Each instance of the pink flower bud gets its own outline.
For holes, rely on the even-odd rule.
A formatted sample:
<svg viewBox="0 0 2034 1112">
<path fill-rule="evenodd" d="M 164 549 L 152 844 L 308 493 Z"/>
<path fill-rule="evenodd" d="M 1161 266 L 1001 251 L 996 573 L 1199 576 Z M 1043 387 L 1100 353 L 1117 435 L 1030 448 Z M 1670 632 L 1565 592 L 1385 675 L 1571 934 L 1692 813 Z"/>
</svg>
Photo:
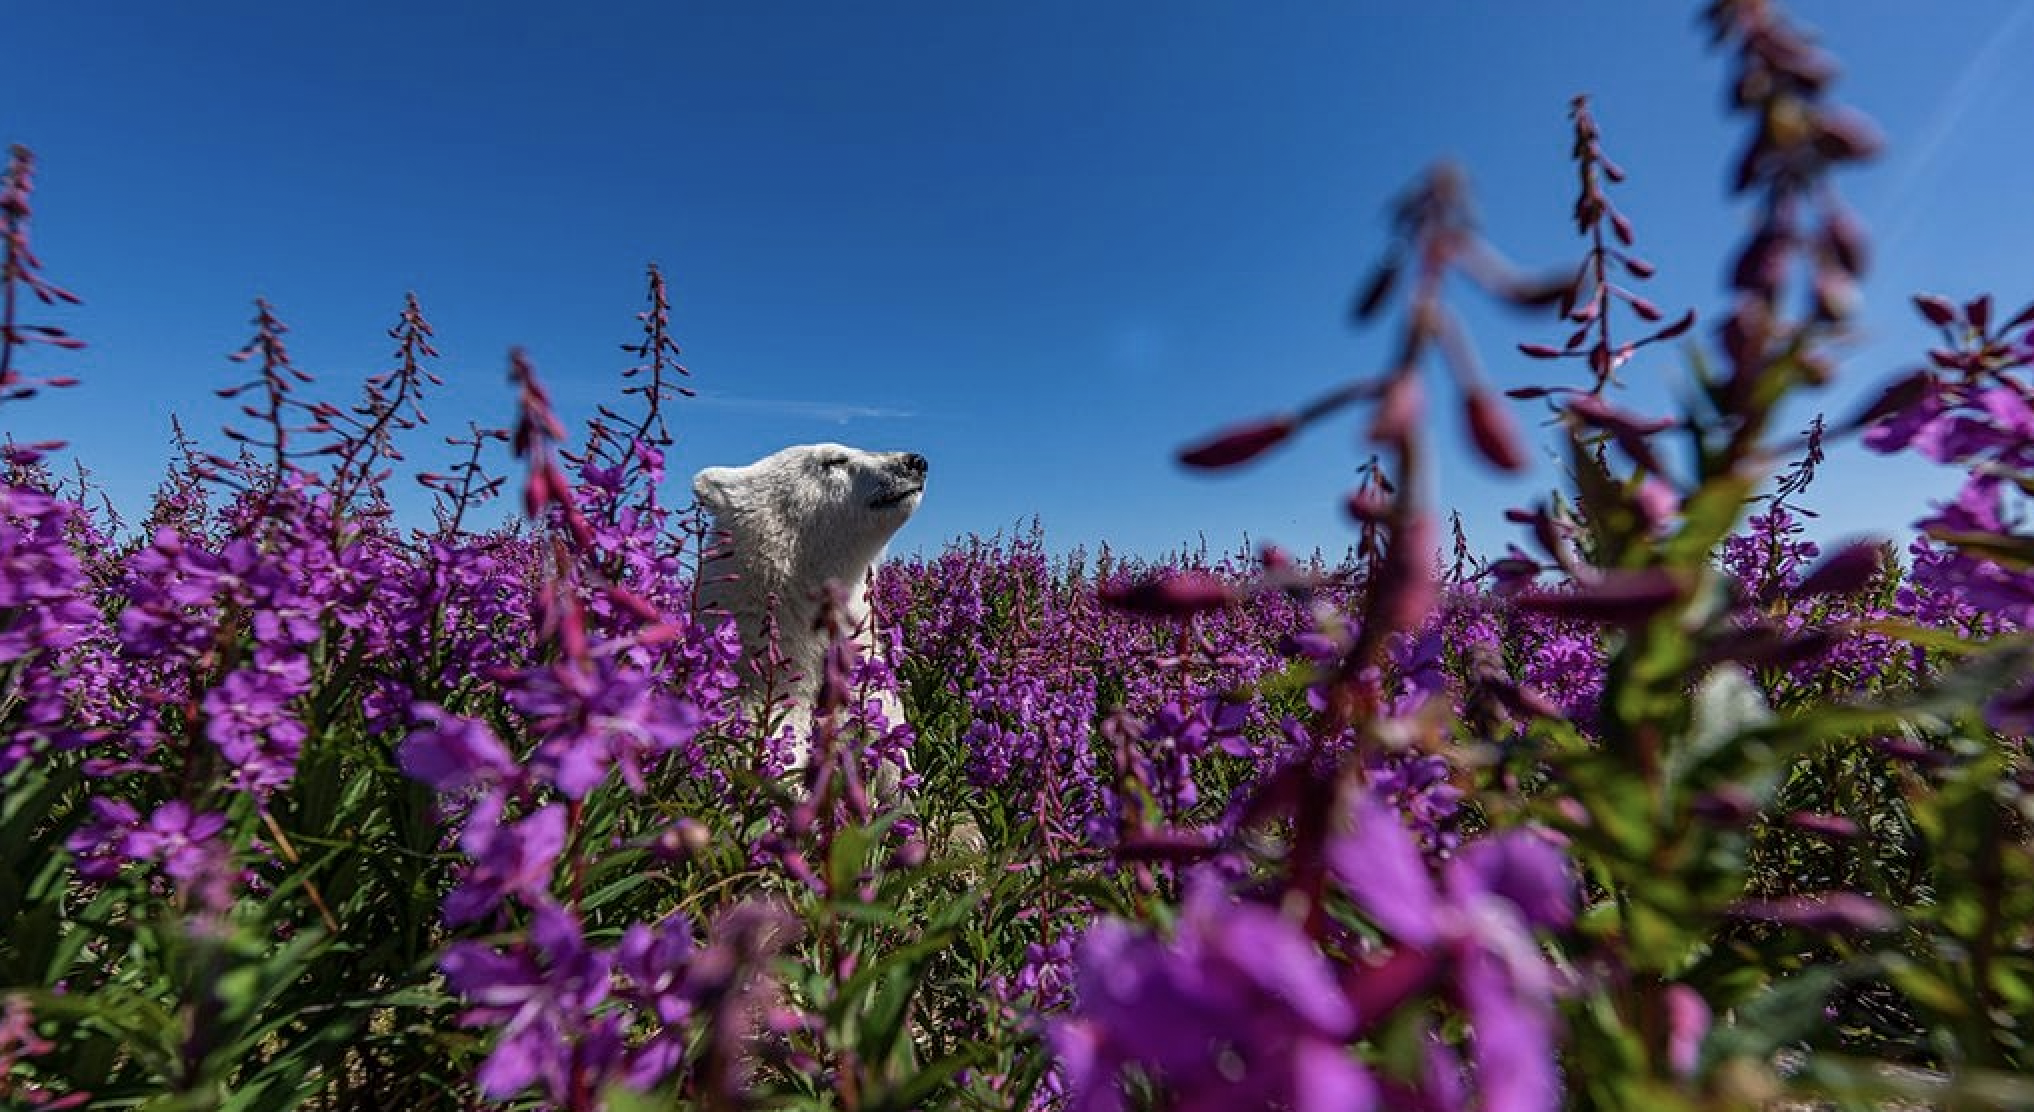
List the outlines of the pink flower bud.
<svg viewBox="0 0 2034 1112">
<path fill-rule="evenodd" d="M 1952 323 L 1959 315 L 1953 303 L 1939 296 L 1926 294 L 1920 294 L 1913 297 L 1913 303 L 1917 310 L 1931 323 L 1939 327 L 1945 327 Z"/>
<path fill-rule="evenodd" d="M 1818 153 L 1833 161 L 1858 160 L 1871 158 L 1883 147 L 1883 140 L 1874 124 L 1862 114 L 1846 108 L 1838 107 L 1825 111 L 1816 122 L 1816 133 L 1813 141 Z"/>
<path fill-rule="evenodd" d="M 1680 495 L 1670 484 L 1656 476 L 1648 476 L 1640 483 L 1634 500 L 1637 511 L 1649 530 L 1659 531 L 1679 511 L 1681 503 Z"/>
<path fill-rule="evenodd" d="M 1838 891 L 1817 895 L 1803 895 L 1774 900 L 1753 901 L 1739 905 L 1734 912 L 1741 917 L 1769 921 L 1813 930 L 1844 933 L 1889 931 L 1898 926 L 1899 920 L 1895 913 L 1874 899 L 1855 892 Z"/>
<path fill-rule="evenodd" d="M 1689 310 L 1680 318 L 1653 334 L 1647 342 L 1657 342 L 1675 338 L 1687 332 L 1694 325 L 1696 318 L 1695 310 Z"/>
<path fill-rule="evenodd" d="M 1974 330 L 1982 334 L 1987 332 L 1991 315 L 1991 296 L 1981 294 L 1964 305 L 1964 316 Z"/>
<path fill-rule="evenodd" d="M 1831 213 L 1825 222 L 1822 237 L 1824 246 L 1835 264 L 1854 277 L 1862 275 L 1867 268 L 1869 255 L 1869 241 L 1863 228 L 1855 216 L 1846 210 L 1840 209 Z"/>
<path fill-rule="evenodd" d="M 1227 607 L 1239 601 L 1241 596 L 1221 579 L 1203 572 L 1189 570 L 1144 580 L 1133 584 L 1104 586 L 1097 592 L 1101 601 L 1113 607 L 1133 613 L 1157 617 L 1183 617 Z"/>
<path fill-rule="evenodd" d="M 1380 524 L 1389 517 L 1392 509 L 1392 501 L 1387 494 L 1372 487 L 1365 487 L 1350 493 L 1345 501 L 1345 510 L 1352 519 L 1361 524 L 1370 525 Z"/>
<path fill-rule="evenodd" d="M 1235 466 L 1251 460 L 1290 437 L 1297 427 L 1290 417 L 1277 417 L 1234 426 L 1212 438 L 1182 451 L 1178 458 L 1183 465 L 1200 469 L 1216 470 Z"/>
<path fill-rule="evenodd" d="M 1500 470 L 1514 473 L 1526 470 L 1526 459 L 1510 414 L 1491 393 L 1477 388 L 1468 395 L 1466 413 L 1472 440 L 1487 461 Z"/>
<path fill-rule="evenodd" d="M 1785 820 L 1789 826 L 1807 832 L 1838 840 L 1854 839 L 1860 835 L 1861 829 L 1855 821 L 1840 815 L 1805 812 L 1798 812 L 1786 815 Z"/>
<path fill-rule="evenodd" d="M 1807 575 L 1792 594 L 1802 598 L 1825 594 L 1850 594 L 1865 589 L 1879 573 L 1883 560 L 1882 544 L 1875 540 L 1864 540 L 1851 543 L 1818 563 Z"/>
<path fill-rule="evenodd" d="M 1712 1011 L 1699 992 L 1685 984 L 1673 984 L 1666 989 L 1665 999 L 1668 1023 L 1668 1061 L 1674 1071 L 1683 1078 L 1691 1078 L 1695 1073 L 1700 1061 L 1700 1049 L 1712 1023 Z"/>
<path fill-rule="evenodd" d="M 1664 568 L 1606 573 L 1600 580 L 1569 591 L 1524 593 L 1515 602 L 1522 609 L 1564 619 L 1597 623 L 1631 625 L 1642 623 L 1680 598 L 1683 588 L 1678 578 Z"/>
</svg>

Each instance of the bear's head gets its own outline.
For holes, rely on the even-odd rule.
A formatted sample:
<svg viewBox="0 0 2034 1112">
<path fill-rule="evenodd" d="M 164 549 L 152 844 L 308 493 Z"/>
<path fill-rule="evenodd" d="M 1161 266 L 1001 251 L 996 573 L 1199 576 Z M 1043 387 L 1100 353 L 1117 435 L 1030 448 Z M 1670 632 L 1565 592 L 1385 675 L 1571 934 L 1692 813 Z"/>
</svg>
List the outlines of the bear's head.
<svg viewBox="0 0 2034 1112">
<path fill-rule="evenodd" d="M 752 573 L 767 570 L 798 585 L 811 587 L 828 578 L 856 584 L 921 502 L 929 465 L 922 455 L 903 452 L 873 452 L 836 444 L 790 446 L 743 467 L 711 467 L 698 472 L 693 485 L 696 496 L 731 542 L 737 564 Z"/>
</svg>

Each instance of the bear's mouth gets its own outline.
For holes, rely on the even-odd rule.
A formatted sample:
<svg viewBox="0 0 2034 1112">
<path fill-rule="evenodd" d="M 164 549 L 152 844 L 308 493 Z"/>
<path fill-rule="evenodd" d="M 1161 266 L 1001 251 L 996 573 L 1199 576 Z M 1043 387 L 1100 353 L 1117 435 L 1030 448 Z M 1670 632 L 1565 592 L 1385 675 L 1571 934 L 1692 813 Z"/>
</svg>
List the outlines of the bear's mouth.
<svg viewBox="0 0 2034 1112">
<path fill-rule="evenodd" d="M 910 485 L 896 488 L 872 500 L 869 504 L 870 508 L 879 510 L 897 507 L 921 494 L 923 490 L 922 485 Z"/>
</svg>

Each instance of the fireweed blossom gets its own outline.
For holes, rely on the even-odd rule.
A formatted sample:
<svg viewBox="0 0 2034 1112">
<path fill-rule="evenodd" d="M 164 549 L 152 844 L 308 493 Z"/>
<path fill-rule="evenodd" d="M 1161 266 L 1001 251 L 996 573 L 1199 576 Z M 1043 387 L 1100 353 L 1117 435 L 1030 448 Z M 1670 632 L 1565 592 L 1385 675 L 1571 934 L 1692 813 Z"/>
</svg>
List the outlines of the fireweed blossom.
<svg viewBox="0 0 2034 1112">
<path fill-rule="evenodd" d="M 410 712 L 417 725 L 397 751 L 398 764 L 405 774 L 443 793 L 456 794 L 469 789 L 521 784 L 523 767 L 484 721 L 452 714 L 432 704 L 417 704 Z"/>
<path fill-rule="evenodd" d="M 308 730 L 289 708 L 292 701 L 310 690 L 310 664 L 301 657 L 289 657 L 270 667 L 249 667 L 235 670 L 204 695 L 205 733 L 232 769 L 232 786 L 261 800 L 291 780 Z"/>
<path fill-rule="evenodd" d="M 1290 1107 L 1295 1112 L 1364 1112 L 1376 1105 L 1376 1083 L 1345 1047 L 1359 1018 L 1328 961 L 1297 923 L 1267 906 L 1235 901 L 1218 884 L 1201 877 L 1190 888 L 1174 938 L 1168 941 L 1113 919 L 1091 927 L 1075 949 L 1074 1003 L 1070 1014 L 1047 1028 L 1067 1112 L 1117 1112 L 1127 1106 L 1120 1075 L 1132 1069 L 1161 1086 L 1174 1112 Z"/>
<path fill-rule="evenodd" d="M 588 945 L 575 918 L 561 909 L 546 907 L 535 912 L 527 938 L 518 938 L 505 950 L 466 940 L 449 947 L 441 962 L 448 986 L 472 1003 L 460 1017 L 463 1024 L 496 1028 L 497 1042 L 475 1077 L 483 1095 L 500 1101 L 538 1085 L 553 1104 L 578 1106 L 574 1099 L 594 1092 L 619 1069 L 625 1054 L 623 1017 L 601 1007 L 610 996 L 614 956 Z"/>
<path fill-rule="evenodd" d="M 1399 947 L 1348 982 L 1367 1023 L 1396 1007 L 1417 986 L 1447 984 L 1469 1019 L 1471 1055 L 1482 1108 L 1493 1112 L 1542 1112 L 1558 1107 L 1562 1087 L 1557 1066 L 1553 971 L 1532 932 L 1569 926 L 1575 914 L 1576 881 L 1562 852 L 1542 836 L 1525 828 L 1498 833 L 1466 847 L 1442 868 L 1438 885 L 1409 830 L 1390 808 L 1367 794 L 1354 803 L 1351 828 L 1330 842 L 1327 859 L 1332 873 L 1357 904 Z"/>
<path fill-rule="evenodd" d="M 668 679 L 627 662 L 617 653 L 597 657 L 589 670 L 567 662 L 523 672 L 511 681 L 507 694 L 512 705 L 529 717 L 532 731 L 542 738 L 529 762 L 534 773 L 557 787 L 568 798 L 580 800 L 601 783 L 617 767 L 631 790 L 638 794 L 646 790 L 645 769 L 652 762 L 677 753 L 685 769 L 697 775 L 706 769 L 705 755 L 695 742 L 708 716 L 692 698 L 666 690 Z"/>
<path fill-rule="evenodd" d="M 74 674 L 76 650 L 104 624 L 91 600 L 86 576 L 67 535 L 78 515 L 74 506 L 29 487 L 0 483 L 0 678 L 0 704 L 15 703 L 7 733 L 0 735 L 0 777 L 45 748 L 73 748 L 90 739 L 90 730 L 80 730 L 79 692 Z"/>
<path fill-rule="evenodd" d="M 28 999 L 10 994 L 0 1008 L 0 1102 L 9 1108 L 50 1112 L 79 1107 L 91 1101 L 90 1094 L 81 1092 L 60 1094 L 29 1079 L 35 1060 L 58 1049 L 55 1043 L 38 1035 L 35 1029 L 35 1018 Z"/>
<path fill-rule="evenodd" d="M 147 821 L 126 835 L 121 849 L 130 859 L 160 862 L 163 872 L 173 879 L 188 882 L 199 878 L 217 855 L 213 839 L 225 829 L 227 821 L 223 814 L 195 812 L 183 801 L 171 801 L 158 807 Z"/>
<path fill-rule="evenodd" d="M 66 848 L 72 853 L 75 871 L 84 879 L 101 882 L 113 879 L 132 860 L 126 850 L 129 841 L 141 824 L 141 815 L 136 807 L 123 801 L 94 796 L 86 803 L 90 817 L 72 830 L 66 841 Z"/>
<path fill-rule="evenodd" d="M 133 804 L 96 795 L 87 802 L 90 818 L 73 830 L 65 842 L 79 878 L 96 883 L 112 882 L 131 866 L 153 867 L 168 884 L 168 889 L 185 897 L 189 910 L 209 916 L 221 915 L 231 904 L 241 877 L 234 864 L 231 848 L 221 836 L 228 826 L 224 814 L 195 812 L 186 802 L 173 800 L 160 805 L 145 819 Z"/>
<path fill-rule="evenodd" d="M 549 893 L 553 873 L 567 842 L 567 813 L 563 804 L 549 804 L 516 821 L 504 821 L 505 802 L 499 794 L 484 794 L 464 820 L 458 844 L 470 860 L 460 884 L 446 899 L 443 910 L 447 925 L 457 926 L 479 920 L 513 898 L 526 907 L 545 908 L 552 902 Z"/>
</svg>

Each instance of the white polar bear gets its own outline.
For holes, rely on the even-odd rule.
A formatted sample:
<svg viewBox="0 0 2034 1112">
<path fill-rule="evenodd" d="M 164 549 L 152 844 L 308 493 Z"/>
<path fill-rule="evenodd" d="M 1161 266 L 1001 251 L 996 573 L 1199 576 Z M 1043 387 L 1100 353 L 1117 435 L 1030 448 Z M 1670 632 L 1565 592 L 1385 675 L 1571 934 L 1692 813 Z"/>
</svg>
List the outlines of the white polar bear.
<svg viewBox="0 0 2034 1112">
<path fill-rule="evenodd" d="M 866 588 L 869 574 L 891 538 L 921 503 L 929 465 L 918 453 L 867 451 L 835 444 L 790 446 L 744 467 L 712 467 L 698 472 L 692 488 L 724 537 L 702 569 L 696 594 L 700 611 L 731 614 L 738 627 L 746 660 L 742 681 L 751 695 L 760 694 L 764 679 L 755 668 L 767 649 L 767 620 L 774 604 L 778 650 L 784 658 L 783 673 L 771 679 L 771 695 L 790 700 L 793 727 L 802 741 L 824 666 L 827 637 L 815 627 L 820 614 L 822 586 L 831 579 L 847 591 L 843 620 L 865 653 L 875 649 Z M 894 724 L 904 717 L 893 692 L 884 692 L 882 709 Z M 793 763 L 802 764 L 806 756 L 800 743 Z"/>
</svg>

